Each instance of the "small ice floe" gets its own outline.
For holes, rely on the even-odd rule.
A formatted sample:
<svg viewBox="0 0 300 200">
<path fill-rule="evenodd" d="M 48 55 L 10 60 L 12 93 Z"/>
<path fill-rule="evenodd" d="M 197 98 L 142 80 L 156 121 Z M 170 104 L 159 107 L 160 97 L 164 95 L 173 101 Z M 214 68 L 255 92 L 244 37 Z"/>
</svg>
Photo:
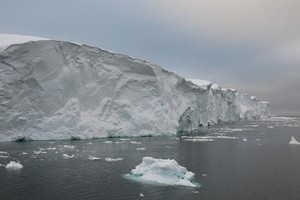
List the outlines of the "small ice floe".
<svg viewBox="0 0 300 200">
<path fill-rule="evenodd" d="M 110 144 L 114 142 L 111 141 L 104 141 L 104 143 Z"/>
<path fill-rule="evenodd" d="M 141 142 L 135 141 L 130 141 L 131 144 L 141 144 Z"/>
<path fill-rule="evenodd" d="M 141 197 L 145 197 L 143 193 L 140 193 L 139 196 Z"/>
<path fill-rule="evenodd" d="M 194 193 L 198 194 L 200 192 L 198 191 L 191 191 Z"/>
<path fill-rule="evenodd" d="M 74 158 L 75 155 L 73 154 L 74 155 L 63 154 L 63 156 L 62 154 L 63 158 L 67 159 Z"/>
<path fill-rule="evenodd" d="M 238 128 L 235 128 L 231 129 L 231 131 L 236 132 L 241 132 L 245 130 L 252 130 L 250 129 L 244 129 Z"/>
<path fill-rule="evenodd" d="M 245 138 L 241 141 L 248 142 L 249 140 Z"/>
<path fill-rule="evenodd" d="M 89 145 L 92 145 L 94 143 L 90 142 L 85 144 Z"/>
<path fill-rule="evenodd" d="M 27 155 L 29 153 L 23 152 L 22 151 L 22 155 Z"/>
<path fill-rule="evenodd" d="M 0 155 L 8 155 L 8 152 L 2 151 L 0 151 Z"/>
<path fill-rule="evenodd" d="M 56 150 L 56 147 L 49 147 L 44 150 Z"/>
<path fill-rule="evenodd" d="M 6 168 L 8 170 L 19 170 L 23 168 L 23 165 L 19 163 L 14 161 L 10 161 L 10 163 L 6 165 L 5 169 Z"/>
<path fill-rule="evenodd" d="M 0 163 L 0 167 L 6 166 L 1 164 Z"/>
<path fill-rule="evenodd" d="M 124 159 L 125 158 L 118 158 L 120 157 L 116 158 L 112 158 L 108 157 L 109 158 L 105 158 L 105 161 L 112 162 L 120 161 Z"/>
<path fill-rule="evenodd" d="M 89 161 L 90 160 L 95 160 L 93 161 L 100 160 L 101 160 L 101 158 L 92 156 L 88 156 Z"/>
<path fill-rule="evenodd" d="M 61 147 L 65 149 L 74 150 L 77 148 L 73 145 L 58 145 Z"/>
<path fill-rule="evenodd" d="M 198 142 L 214 142 L 215 140 L 207 138 L 186 138 L 183 140 L 187 141 Z"/>
<path fill-rule="evenodd" d="M 5 159 L 10 157 L 7 155 L 0 155 L 0 159 L 2 158 Z"/>
<path fill-rule="evenodd" d="M 267 128 L 271 129 L 275 127 L 272 126 L 268 126 Z"/>
<path fill-rule="evenodd" d="M 289 143 L 289 144 L 294 145 L 300 145 L 300 141 L 299 143 L 292 135 L 292 137 Z"/>
<path fill-rule="evenodd" d="M 260 125 L 256 124 L 252 124 L 254 125 L 243 125 L 246 127 L 258 127 Z"/>
<path fill-rule="evenodd" d="M 38 155 L 43 152 L 41 151 L 33 151 L 34 156 L 35 155 Z"/>
<path fill-rule="evenodd" d="M 204 173 L 204 174 L 201 175 L 205 177 L 208 175 Z"/>
<path fill-rule="evenodd" d="M 215 141 L 213 140 L 215 139 L 237 139 L 237 138 L 233 136 L 219 135 L 212 135 L 208 136 L 182 136 L 183 139 L 188 141 L 192 141 L 194 140 L 189 140 L 192 139 L 198 139 L 194 141 Z"/>
<path fill-rule="evenodd" d="M 147 150 L 144 148 L 145 147 L 141 148 L 136 148 L 136 150 L 141 151 Z"/>
<path fill-rule="evenodd" d="M 131 174 L 128 174 L 124 177 L 137 181 L 167 185 L 174 185 L 192 187 L 198 187 L 197 183 L 191 182 L 195 174 L 189 171 L 184 167 L 180 166 L 174 159 L 157 159 L 150 157 L 144 157 L 141 164 L 137 165 L 131 172 Z"/>
<path fill-rule="evenodd" d="M 50 141 L 49 144 L 54 144 L 56 142 Z"/>
<path fill-rule="evenodd" d="M 260 141 L 262 139 L 257 138 L 256 141 Z"/>
<path fill-rule="evenodd" d="M 8 152 L 2 151 L 0 151 L 0 159 L 3 158 L 4 159 L 9 158 L 9 156 Z"/>
<path fill-rule="evenodd" d="M 130 141 L 132 139 L 126 138 L 120 138 L 121 141 Z"/>
</svg>

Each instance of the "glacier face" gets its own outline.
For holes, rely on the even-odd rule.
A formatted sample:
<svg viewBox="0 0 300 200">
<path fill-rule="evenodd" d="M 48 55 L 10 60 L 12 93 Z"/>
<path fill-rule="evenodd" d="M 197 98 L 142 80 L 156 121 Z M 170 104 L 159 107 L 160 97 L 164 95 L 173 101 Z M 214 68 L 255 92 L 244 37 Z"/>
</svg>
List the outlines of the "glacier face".
<svg viewBox="0 0 300 200">
<path fill-rule="evenodd" d="M 214 124 L 220 121 L 234 121 L 242 119 L 264 118 L 269 116 L 269 103 L 260 101 L 250 96 L 237 93 L 237 91 L 229 89 L 225 90 L 213 84 L 205 86 L 200 86 L 177 75 L 167 71 L 156 65 L 146 61 L 84 45 L 80 45 L 67 42 L 48 40 L 12 45 L 0 53 L 0 141 L 5 141 L 27 139 L 37 140 L 82 139 L 114 136 L 169 135 L 184 131 L 192 131 L 201 125 Z"/>
</svg>

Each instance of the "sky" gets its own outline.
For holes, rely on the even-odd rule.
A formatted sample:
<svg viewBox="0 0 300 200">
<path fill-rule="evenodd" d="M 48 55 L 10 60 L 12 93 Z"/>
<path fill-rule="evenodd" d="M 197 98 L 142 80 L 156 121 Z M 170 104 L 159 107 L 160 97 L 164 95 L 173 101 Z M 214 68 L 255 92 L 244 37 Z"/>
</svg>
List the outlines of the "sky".
<svg viewBox="0 0 300 200">
<path fill-rule="evenodd" d="M 87 0 L 44 0 L 0 0 L 0 33 L 7 33 L 29 35 L 67 41 L 78 42 L 125 54 L 147 60 L 157 64 L 166 69 L 186 78 L 203 79 L 219 84 L 225 88 L 236 88 L 241 93 L 246 93 L 271 102 L 271 110 L 273 114 L 300 115 L 300 0 L 294 0 Z"/>
</svg>

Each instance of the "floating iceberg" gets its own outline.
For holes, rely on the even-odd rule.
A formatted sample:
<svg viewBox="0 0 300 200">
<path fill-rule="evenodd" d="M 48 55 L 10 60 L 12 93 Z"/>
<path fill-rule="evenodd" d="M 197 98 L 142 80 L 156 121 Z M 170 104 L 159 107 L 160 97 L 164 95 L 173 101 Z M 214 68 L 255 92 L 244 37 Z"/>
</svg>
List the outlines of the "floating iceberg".
<svg viewBox="0 0 300 200">
<path fill-rule="evenodd" d="M 5 168 L 9 170 L 19 170 L 23 168 L 23 165 L 19 163 L 14 161 L 10 161 L 10 163 L 6 165 L 6 167 Z"/>
<path fill-rule="evenodd" d="M 147 150 L 143 147 L 141 148 L 136 148 L 136 150 L 141 151 Z"/>
<path fill-rule="evenodd" d="M 299 143 L 292 135 L 292 137 L 289 143 L 289 144 L 294 145 L 300 145 L 300 141 Z"/>
<path fill-rule="evenodd" d="M 130 179 L 139 181 L 162 184 L 167 185 L 175 185 L 191 187 L 197 187 L 200 186 L 196 183 L 192 182 L 195 174 L 189 171 L 184 167 L 180 166 L 174 159 L 157 159 L 150 157 L 144 157 L 141 164 L 135 167 L 128 176 Z"/>
<path fill-rule="evenodd" d="M 195 130 L 202 126 L 212 125 L 222 121 L 237 121 L 243 119 L 255 119 L 269 117 L 269 103 L 255 99 L 231 89 L 223 89 L 219 86 L 201 81 L 189 81 L 150 62 L 115 53 L 109 52 L 98 48 L 66 42 L 47 40 L 36 38 L 24 38 L 24 42 L 34 40 L 38 41 L 12 45 L 0 52 L 0 99 L 6 99 L 0 103 L 0 141 L 85 139 L 111 137 L 158 135 L 174 135 L 178 132 L 187 132 Z M 207 87 L 199 86 L 208 83 Z"/>
</svg>

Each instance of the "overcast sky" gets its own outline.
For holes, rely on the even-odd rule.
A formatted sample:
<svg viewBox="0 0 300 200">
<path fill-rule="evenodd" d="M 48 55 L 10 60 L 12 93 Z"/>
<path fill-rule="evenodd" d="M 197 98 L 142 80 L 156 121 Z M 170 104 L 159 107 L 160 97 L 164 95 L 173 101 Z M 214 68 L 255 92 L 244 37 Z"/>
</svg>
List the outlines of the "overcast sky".
<svg viewBox="0 0 300 200">
<path fill-rule="evenodd" d="M 205 79 L 219 84 L 224 87 L 237 88 L 240 92 L 254 95 L 261 99 L 270 101 L 273 114 L 293 114 L 300 115 L 300 0 L 154 0 L 86 0 L 44 0 L 0 0 L 0 33 L 11 33 L 37 36 L 60 40 L 79 42 L 148 60 L 187 78 Z"/>
</svg>

